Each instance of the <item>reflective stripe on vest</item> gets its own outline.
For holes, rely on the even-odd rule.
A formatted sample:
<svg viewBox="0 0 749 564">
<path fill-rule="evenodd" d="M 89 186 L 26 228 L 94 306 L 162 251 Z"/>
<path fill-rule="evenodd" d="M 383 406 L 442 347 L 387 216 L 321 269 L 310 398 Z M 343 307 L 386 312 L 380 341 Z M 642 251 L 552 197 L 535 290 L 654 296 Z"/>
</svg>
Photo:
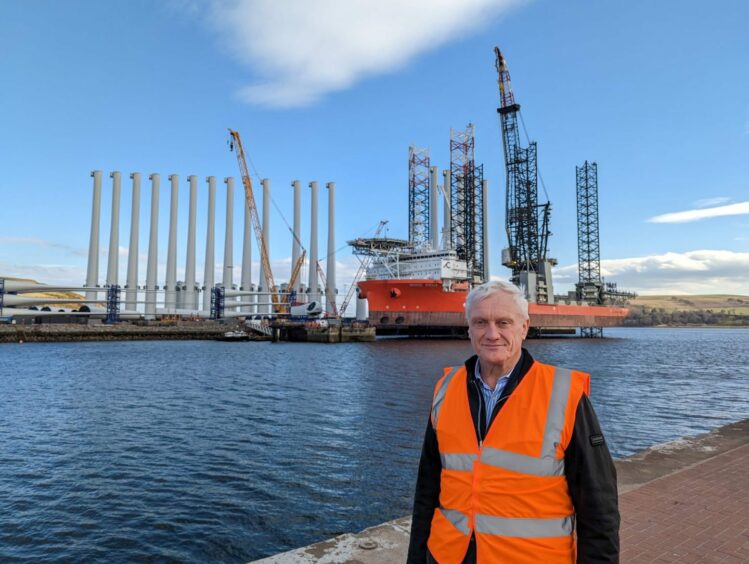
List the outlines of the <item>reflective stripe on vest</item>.
<svg viewBox="0 0 749 564">
<path fill-rule="evenodd" d="M 571 381 L 572 377 L 571 370 L 562 368 L 555 368 L 554 378 L 547 416 L 543 445 L 541 453 L 541 457 L 555 457 L 557 444 L 561 437 L 565 419 L 565 412 L 571 386 Z"/>
<path fill-rule="evenodd" d="M 523 518 L 513 518 L 497 517 L 486 515 L 476 515 L 476 533 L 522 538 L 535 538 L 562 537 L 571 535 L 574 527 L 574 517 L 570 517 L 543 519 Z"/>
<path fill-rule="evenodd" d="M 440 507 L 439 510 L 447 520 L 461 532 L 465 535 L 470 534 L 470 529 L 468 525 L 468 516 L 460 511 L 456 510 L 447 509 Z"/>
<path fill-rule="evenodd" d="M 556 459 L 556 447 L 561 436 L 565 418 L 566 407 L 570 389 L 572 376 L 570 370 L 561 368 L 555 368 L 550 400 L 548 408 L 542 448 L 540 457 L 534 457 L 485 446 L 480 458 L 482 463 L 520 473 L 538 476 L 564 476 L 564 459 Z"/>
<path fill-rule="evenodd" d="M 444 377 L 440 386 L 434 396 L 432 408 L 432 425 L 436 431 L 438 415 L 443 401 L 447 392 L 448 385 L 460 367 L 452 367 L 449 373 Z"/>
<path fill-rule="evenodd" d="M 560 476 L 564 475 L 564 459 L 546 458 L 540 458 L 528 456 L 489 447 L 484 447 L 481 457 L 481 462 L 485 464 L 506 469 L 514 472 L 539 476 Z"/>
<path fill-rule="evenodd" d="M 466 471 L 472 471 L 474 462 L 479 457 L 475 454 L 471 453 L 466 454 L 454 453 L 440 453 L 442 468 L 447 470 Z"/>
</svg>

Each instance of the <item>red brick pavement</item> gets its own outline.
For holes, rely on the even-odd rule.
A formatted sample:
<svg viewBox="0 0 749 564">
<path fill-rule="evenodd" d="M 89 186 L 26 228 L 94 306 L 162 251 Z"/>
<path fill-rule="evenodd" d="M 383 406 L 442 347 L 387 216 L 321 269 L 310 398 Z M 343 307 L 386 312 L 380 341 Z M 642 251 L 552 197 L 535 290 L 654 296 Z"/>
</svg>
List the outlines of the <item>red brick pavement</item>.
<svg viewBox="0 0 749 564">
<path fill-rule="evenodd" d="M 709 459 L 694 466 L 653 481 L 620 496 L 622 563 L 654 562 L 703 563 L 749 563 L 749 445 L 744 445 Z"/>
</svg>

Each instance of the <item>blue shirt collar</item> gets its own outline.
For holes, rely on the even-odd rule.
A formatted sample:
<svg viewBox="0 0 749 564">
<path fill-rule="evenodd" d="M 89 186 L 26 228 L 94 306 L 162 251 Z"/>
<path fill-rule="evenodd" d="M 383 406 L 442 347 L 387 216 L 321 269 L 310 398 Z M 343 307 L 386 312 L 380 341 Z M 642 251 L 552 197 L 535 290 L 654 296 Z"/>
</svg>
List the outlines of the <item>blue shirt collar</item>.
<svg viewBox="0 0 749 564">
<path fill-rule="evenodd" d="M 508 372 L 502 376 L 497 380 L 497 384 L 494 389 L 493 389 L 487 385 L 481 376 L 480 371 L 480 359 L 477 358 L 475 366 L 474 375 L 477 381 L 481 384 L 483 388 L 490 392 L 493 392 L 498 389 L 500 389 L 504 386 L 500 386 L 500 382 L 509 378 L 515 368 L 514 367 Z"/>
</svg>

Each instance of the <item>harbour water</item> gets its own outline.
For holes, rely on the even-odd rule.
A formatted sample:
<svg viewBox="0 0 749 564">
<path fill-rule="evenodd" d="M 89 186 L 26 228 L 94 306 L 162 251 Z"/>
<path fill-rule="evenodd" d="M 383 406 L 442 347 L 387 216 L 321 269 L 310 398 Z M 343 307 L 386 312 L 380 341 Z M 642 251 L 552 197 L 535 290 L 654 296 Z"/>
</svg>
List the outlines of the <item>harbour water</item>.
<svg viewBox="0 0 749 564">
<path fill-rule="evenodd" d="M 468 341 L 381 340 L 371 343 L 333 345 L 290 343 L 148 342 L 0 345 L 0 560 L 129 561 L 148 558 L 163 561 L 247 561 L 409 514 L 419 454 L 434 382 L 444 366 L 460 362 L 471 353 Z M 659 443 L 703 432 L 749 416 L 749 329 L 638 329 L 609 329 L 605 340 L 550 339 L 527 342 L 529 350 L 539 360 L 592 372 L 592 399 L 616 458 Z"/>
</svg>

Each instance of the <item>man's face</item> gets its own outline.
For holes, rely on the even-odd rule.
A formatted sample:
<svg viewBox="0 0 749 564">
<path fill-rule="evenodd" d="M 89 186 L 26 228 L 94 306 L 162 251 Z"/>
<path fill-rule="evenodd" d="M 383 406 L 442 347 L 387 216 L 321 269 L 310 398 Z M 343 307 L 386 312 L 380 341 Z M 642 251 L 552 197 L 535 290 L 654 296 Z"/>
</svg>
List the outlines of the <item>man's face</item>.
<svg viewBox="0 0 749 564">
<path fill-rule="evenodd" d="M 482 363 L 482 367 L 499 367 L 503 374 L 511 370 L 520 358 L 522 343 L 526 336 L 529 326 L 529 320 L 525 319 L 514 299 L 508 294 L 500 292 L 478 302 L 473 305 L 469 321 L 469 334 L 472 346 Z"/>
</svg>

